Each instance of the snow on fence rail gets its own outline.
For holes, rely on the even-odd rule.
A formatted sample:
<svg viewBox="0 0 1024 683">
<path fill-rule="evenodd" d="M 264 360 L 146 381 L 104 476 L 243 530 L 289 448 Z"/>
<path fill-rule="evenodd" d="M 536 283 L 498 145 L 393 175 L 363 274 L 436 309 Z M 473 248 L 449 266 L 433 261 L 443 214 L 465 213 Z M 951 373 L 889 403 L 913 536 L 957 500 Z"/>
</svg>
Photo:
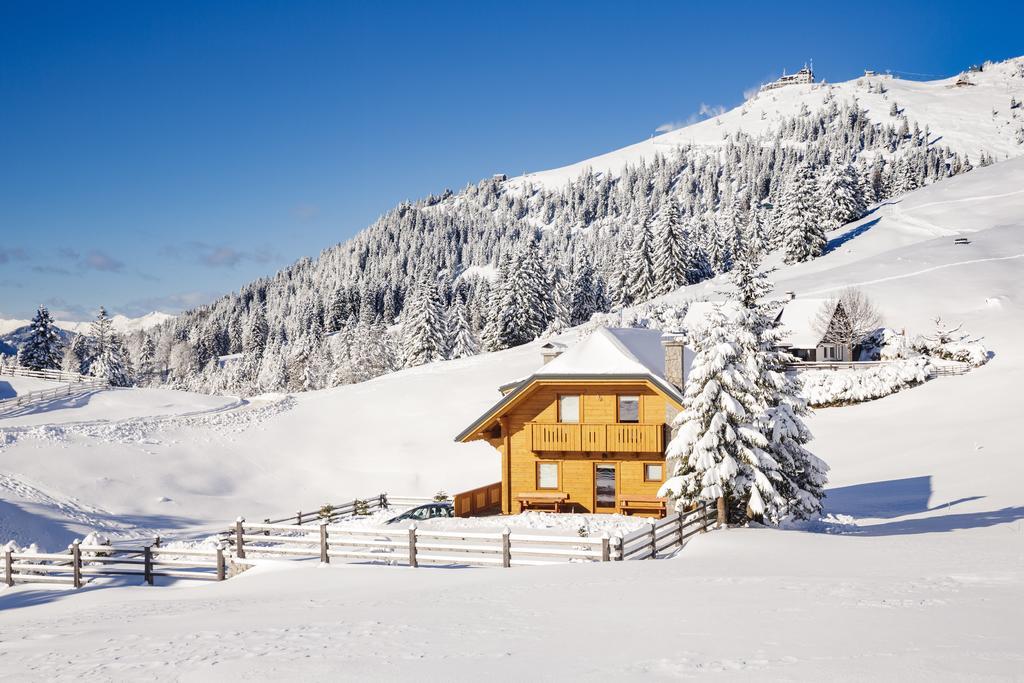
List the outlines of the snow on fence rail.
<svg viewBox="0 0 1024 683">
<path fill-rule="evenodd" d="M 77 540 L 62 553 L 41 553 L 7 550 L 4 555 L 4 583 L 11 587 L 18 583 L 39 583 L 62 584 L 80 588 L 93 577 L 128 575 L 142 576 L 146 584 L 153 585 L 155 577 L 164 577 L 219 581 L 225 579 L 230 558 L 226 556 L 223 546 L 208 550 L 171 548 L 152 545 L 133 547 L 102 545 L 86 545 Z"/>
<path fill-rule="evenodd" d="M 96 389 L 103 389 L 109 386 L 108 380 L 100 378 L 90 378 L 83 381 L 70 383 L 50 389 L 36 391 L 16 396 L 11 398 L 0 400 L 0 412 L 20 407 L 27 406 L 47 400 L 59 397 L 82 393 Z"/>
<path fill-rule="evenodd" d="M 623 536 L 572 537 L 514 532 L 507 528 L 500 532 L 480 532 L 421 529 L 414 523 L 404 528 L 360 528 L 333 526 L 325 520 L 316 526 L 308 525 L 246 522 L 242 517 L 237 520 L 227 539 L 236 557 L 243 559 L 259 555 L 284 558 L 317 558 L 326 564 L 335 559 L 380 562 L 416 567 L 426 564 L 511 567 L 586 561 L 590 562 L 652 559 L 683 546 L 688 538 L 711 528 L 716 522 L 715 511 L 706 504 L 694 511 L 682 514 L 674 513 L 660 520 L 652 520 L 648 527 Z"/>
<path fill-rule="evenodd" d="M 82 382 L 94 379 L 93 377 L 61 370 L 51 369 L 34 370 L 19 366 L 6 366 L 0 363 L 0 375 L 21 376 L 52 380 L 64 382 Z"/>
<path fill-rule="evenodd" d="M 434 499 L 380 495 L 367 499 L 357 499 L 331 508 L 334 516 L 298 513 L 295 517 L 253 524 L 240 517 L 231 529 L 223 533 L 221 542 L 214 549 L 188 549 L 159 546 L 159 538 L 154 544 L 142 546 L 90 545 L 77 540 L 63 553 L 40 553 L 7 549 L 4 554 L 4 583 L 10 587 L 18 583 L 62 584 L 80 588 L 93 577 L 126 575 L 142 576 L 147 584 L 153 585 L 155 577 L 221 581 L 229 577 L 238 566 L 251 565 L 251 555 L 282 559 L 317 559 L 326 564 L 333 560 L 375 562 L 419 567 L 424 565 L 513 567 L 557 564 L 568 562 L 602 562 L 653 559 L 683 547 L 687 539 L 716 526 L 716 510 L 705 503 L 691 512 L 671 514 L 627 535 L 605 533 L 598 537 L 575 537 L 513 532 L 507 527 L 500 532 L 420 529 L 414 523 L 405 528 L 369 528 L 332 526 L 332 522 L 393 505 L 419 505 Z"/>
</svg>

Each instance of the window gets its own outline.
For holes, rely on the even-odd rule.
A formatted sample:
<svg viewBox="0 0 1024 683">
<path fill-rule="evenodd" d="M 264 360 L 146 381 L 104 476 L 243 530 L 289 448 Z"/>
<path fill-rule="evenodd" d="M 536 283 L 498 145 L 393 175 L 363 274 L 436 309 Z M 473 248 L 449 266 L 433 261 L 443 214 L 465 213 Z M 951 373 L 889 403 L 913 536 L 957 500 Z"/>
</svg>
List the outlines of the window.
<svg viewBox="0 0 1024 683">
<path fill-rule="evenodd" d="M 663 479 L 663 463 L 644 463 L 644 482 L 661 482 Z"/>
<path fill-rule="evenodd" d="M 557 463 L 551 462 L 542 462 L 537 464 L 537 489 L 558 489 L 558 467 Z"/>
<path fill-rule="evenodd" d="M 578 423 L 580 420 L 580 399 L 579 395 L 563 395 L 559 397 L 559 405 L 558 418 L 560 423 Z"/>
<path fill-rule="evenodd" d="M 621 423 L 639 423 L 639 396 L 635 395 L 620 395 L 618 398 L 618 421 Z"/>
</svg>

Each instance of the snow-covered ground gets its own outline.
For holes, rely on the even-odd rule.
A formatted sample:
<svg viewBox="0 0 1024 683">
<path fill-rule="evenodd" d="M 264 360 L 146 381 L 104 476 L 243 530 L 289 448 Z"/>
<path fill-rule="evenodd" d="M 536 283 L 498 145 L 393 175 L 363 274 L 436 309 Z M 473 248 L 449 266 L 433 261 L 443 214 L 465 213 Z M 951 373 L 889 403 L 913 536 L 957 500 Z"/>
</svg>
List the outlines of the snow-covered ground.
<svg viewBox="0 0 1024 683">
<path fill-rule="evenodd" d="M 834 233 L 830 253 L 812 262 L 774 272 L 777 290 L 818 297 L 856 283 L 878 304 L 889 327 L 928 332 L 936 314 L 984 337 L 993 360 L 963 376 L 942 377 L 877 401 L 820 411 L 810 420 L 814 451 L 832 466 L 825 518 L 800 530 L 734 529 L 699 536 L 673 560 L 533 568 L 454 570 L 282 563 L 262 566 L 219 585 L 87 589 L 74 594 L 26 586 L 0 592 L 0 672 L 12 677 L 186 678 L 460 678 L 483 675 L 501 679 L 718 676 L 727 679 L 865 680 L 1013 680 L 1024 673 L 1019 620 L 1024 604 L 1024 463 L 1018 433 L 1024 372 L 1024 160 L 1011 160 L 917 191 Z M 182 395 L 198 415 L 173 415 L 147 406 L 150 416 L 102 421 L 93 413 L 78 425 L 67 407 L 57 424 L 28 426 L 0 420 L 0 533 L 57 547 L 89 527 L 124 535 L 198 533 L 242 515 L 257 518 L 385 490 L 397 495 L 429 495 L 497 481 L 499 457 L 484 444 L 457 445 L 451 438 L 498 397 L 497 385 L 532 372 L 540 363 L 537 343 L 522 348 L 403 371 L 364 384 L 225 407 Z M 713 297 L 721 281 L 691 287 L 671 299 Z M 958 234 L 968 235 L 970 245 L 953 244 Z"/>
<path fill-rule="evenodd" d="M 968 155 L 976 163 L 982 151 L 998 160 L 1024 155 L 1024 147 L 1017 142 L 1018 131 L 1024 122 L 1022 109 L 1010 109 L 1010 99 L 1024 100 L 1024 79 L 1017 73 L 1024 61 L 1022 57 L 988 66 L 984 72 L 969 74 L 970 86 L 955 87 L 957 77 L 925 82 L 878 76 L 831 84 L 794 85 L 759 93 L 740 106 L 711 118 L 596 157 L 551 170 L 530 173 L 508 180 L 509 187 L 533 186 L 559 189 L 589 169 L 597 173 L 619 174 L 624 166 L 651 160 L 657 154 L 666 155 L 681 145 L 720 145 L 724 138 L 739 131 L 755 136 L 775 131 L 783 120 L 797 116 L 805 105 L 809 111 L 819 111 L 828 95 L 840 102 L 856 100 L 872 121 L 899 126 L 898 119 L 889 114 L 894 101 L 903 116 L 930 127 L 931 141 Z M 884 85 L 886 92 L 878 92 L 878 84 Z"/>
</svg>

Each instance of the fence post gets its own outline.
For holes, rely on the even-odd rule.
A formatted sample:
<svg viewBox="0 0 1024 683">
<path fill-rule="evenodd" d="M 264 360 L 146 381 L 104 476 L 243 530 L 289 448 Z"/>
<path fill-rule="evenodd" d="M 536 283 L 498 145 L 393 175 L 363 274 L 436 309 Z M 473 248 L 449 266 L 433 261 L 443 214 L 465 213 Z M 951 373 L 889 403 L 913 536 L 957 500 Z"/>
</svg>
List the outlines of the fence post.
<svg viewBox="0 0 1024 683">
<path fill-rule="evenodd" d="M 303 519 L 301 510 L 297 510 L 299 511 L 296 511 L 297 525 L 302 525 Z"/>
<path fill-rule="evenodd" d="M 602 535 L 602 543 L 601 550 L 602 554 L 601 561 L 606 562 L 610 561 L 610 536 L 609 532 L 605 531 Z"/>
<path fill-rule="evenodd" d="M 13 551 L 8 548 L 5 552 L 5 582 L 7 586 L 14 586 L 13 571 Z"/>
<path fill-rule="evenodd" d="M 150 585 L 154 585 L 153 568 L 153 559 L 151 546 L 144 546 L 144 579 L 146 584 Z"/>
<path fill-rule="evenodd" d="M 161 546 L 161 536 L 157 535 L 153 544 L 155 547 L 160 548 Z"/>
<path fill-rule="evenodd" d="M 388 506 L 387 493 L 381 493 L 379 497 L 379 505 L 380 509 L 388 509 L 389 505 Z"/>
<path fill-rule="evenodd" d="M 225 563 L 224 548 L 223 544 L 219 544 L 216 551 L 216 571 L 217 581 L 224 581 L 226 576 Z"/>
<path fill-rule="evenodd" d="M 81 587 L 82 583 L 81 568 L 82 570 L 80 543 L 80 539 L 75 539 L 72 544 L 72 562 L 73 586 L 77 589 Z"/>
<path fill-rule="evenodd" d="M 271 519 L 266 517 L 263 521 L 264 524 L 269 524 L 271 523 Z M 263 535 L 267 536 L 271 535 L 269 530 L 264 530 Z"/>
<path fill-rule="evenodd" d="M 681 512 L 677 512 L 677 521 L 679 525 L 679 532 L 678 543 L 680 548 L 682 548 L 684 542 L 685 530 L 683 514 Z"/>
<path fill-rule="evenodd" d="M 620 530 L 616 532 L 616 542 L 617 550 L 615 558 L 616 561 L 623 561 L 624 557 L 624 541 L 623 532 Z"/>
<path fill-rule="evenodd" d="M 417 526 L 415 523 L 411 523 L 408 532 L 408 554 L 409 566 L 413 568 L 418 567 L 416 543 L 417 539 L 416 532 Z"/>
<path fill-rule="evenodd" d="M 707 512 L 708 508 L 707 501 L 701 503 L 699 514 L 700 514 L 700 533 L 706 533 L 708 524 L 708 516 Z"/>
<path fill-rule="evenodd" d="M 510 536 L 511 532 L 510 528 L 507 526 L 503 528 L 502 535 L 502 555 L 503 567 L 508 568 L 511 566 L 511 549 Z"/>
<path fill-rule="evenodd" d="M 650 540 L 650 554 L 649 559 L 656 559 L 657 549 L 656 540 L 656 524 L 655 520 L 651 519 L 649 520 Z"/>
<path fill-rule="evenodd" d="M 236 541 L 235 546 L 235 554 L 238 558 L 245 559 L 246 555 L 245 555 L 243 535 L 243 529 L 244 517 L 239 517 L 236 519 L 235 530 Z"/>
<path fill-rule="evenodd" d="M 320 561 L 323 563 L 329 563 L 330 559 L 328 553 L 328 540 L 327 521 L 325 520 L 320 522 Z"/>
</svg>

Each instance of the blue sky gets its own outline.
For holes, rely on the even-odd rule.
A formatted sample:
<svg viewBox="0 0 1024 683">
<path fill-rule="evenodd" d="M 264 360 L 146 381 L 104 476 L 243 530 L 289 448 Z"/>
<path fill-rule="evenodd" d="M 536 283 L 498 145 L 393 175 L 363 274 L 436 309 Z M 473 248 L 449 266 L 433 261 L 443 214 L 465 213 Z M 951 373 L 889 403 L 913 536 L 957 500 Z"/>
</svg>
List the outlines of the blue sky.
<svg viewBox="0 0 1024 683">
<path fill-rule="evenodd" d="M 589 2 L 450 3 L 236 2 L 0 2 L 0 317 L 26 317 L 42 302 L 64 317 L 85 318 L 100 305 L 129 315 L 196 305 L 351 236 L 393 205 L 501 172 L 513 174 L 563 165 L 640 140 L 664 124 L 687 121 L 703 108 L 738 105 L 745 90 L 813 58 L 818 75 L 833 81 L 849 79 L 866 67 L 898 71 L 915 78 L 952 75 L 971 63 L 1023 54 L 1024 3 L 858 3 L 842 8 L 796 3 L 779 10 L 764 3 L 657 3 Z"/>
</svg>

